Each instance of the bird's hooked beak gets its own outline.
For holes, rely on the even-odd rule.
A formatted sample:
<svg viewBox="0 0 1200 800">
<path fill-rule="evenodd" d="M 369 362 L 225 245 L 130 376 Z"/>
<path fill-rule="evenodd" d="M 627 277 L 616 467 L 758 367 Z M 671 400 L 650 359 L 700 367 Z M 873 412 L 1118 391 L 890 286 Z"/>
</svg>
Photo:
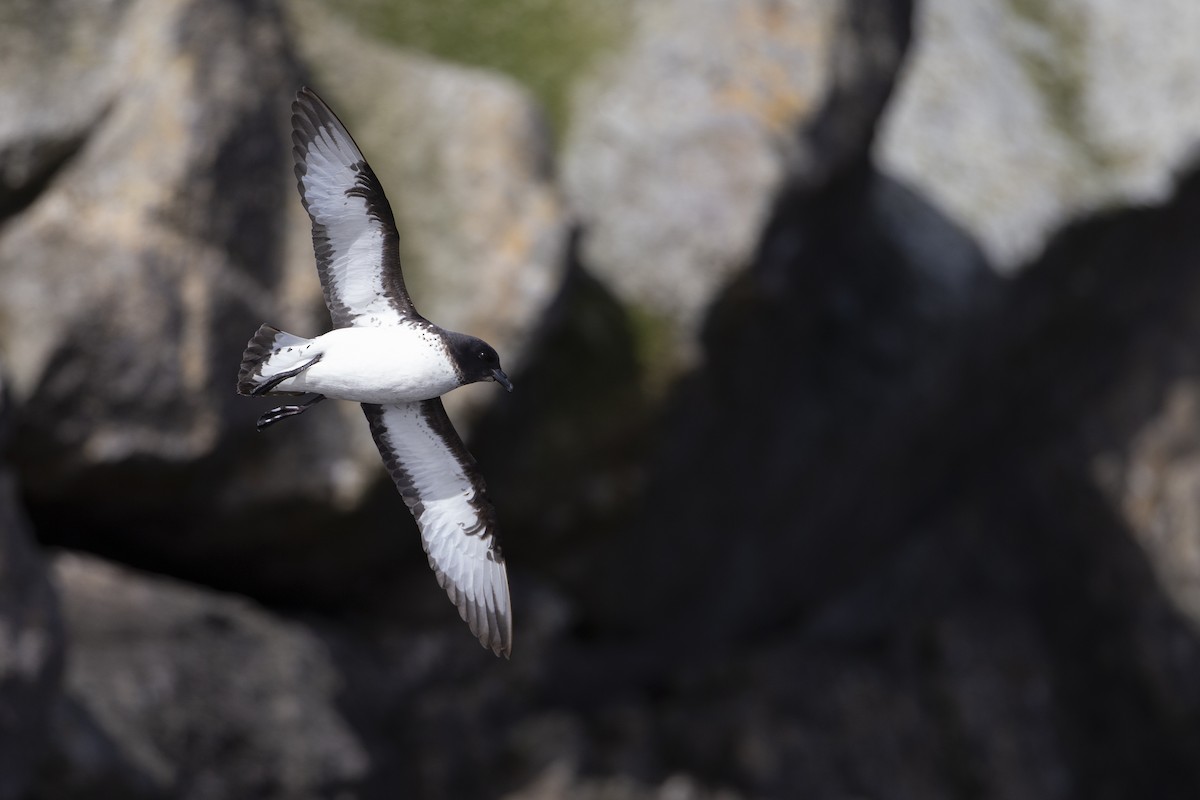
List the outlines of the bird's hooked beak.
<svg viewBox="0 0 1200 800">
<path fill-rule="evenodd" d="M 510 394 L 513 390 L 513 386 L 507 375 L 499 367 L 492 370 L 493 379 L 505 388 Z"/>
</svg>

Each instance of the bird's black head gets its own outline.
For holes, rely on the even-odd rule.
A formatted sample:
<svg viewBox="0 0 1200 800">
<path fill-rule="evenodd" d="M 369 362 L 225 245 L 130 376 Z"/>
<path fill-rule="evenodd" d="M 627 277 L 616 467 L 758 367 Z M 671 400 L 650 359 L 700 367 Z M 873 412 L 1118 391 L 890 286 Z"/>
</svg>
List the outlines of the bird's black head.
<svg viewBox="0 0 1200 800">
<path fill-rule="evenodd" d="M 459 371 L 463 377 L 464 384 L 482 381 L 497 381 L 510 393 L 514 388 L 500 366 L 499 356 L 493 348 L 481 339 L 463 334 L 451 333 L 447 335 L 450 349 Z"/>
</svg>

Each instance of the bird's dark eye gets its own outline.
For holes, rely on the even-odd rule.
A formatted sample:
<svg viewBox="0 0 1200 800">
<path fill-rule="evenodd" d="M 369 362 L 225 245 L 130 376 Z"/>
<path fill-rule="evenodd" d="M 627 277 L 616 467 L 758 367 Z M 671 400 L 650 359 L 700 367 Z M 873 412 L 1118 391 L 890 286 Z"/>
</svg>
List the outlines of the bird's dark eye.
<svg viewBox="0 0 1200 800">
<path fill-rule="evenodd" d="M 485 362 L 490 362 L 492 356 L 486 351 L 480 351 L 478 354 L 479 359 Z"/>
</svg>

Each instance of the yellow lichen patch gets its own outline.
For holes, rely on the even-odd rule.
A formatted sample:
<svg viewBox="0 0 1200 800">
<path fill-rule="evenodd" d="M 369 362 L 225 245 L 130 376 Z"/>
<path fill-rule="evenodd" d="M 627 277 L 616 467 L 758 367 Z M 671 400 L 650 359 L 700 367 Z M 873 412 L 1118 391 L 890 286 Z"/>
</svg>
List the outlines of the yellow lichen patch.
<svg viewBox="0 0 1200 800">
<path fill-rule="evenodd" d="M 747 4 L 740 9 L 735 22 L 738 32 L 729 39 L 743 43 L 731 63 L 737 65 L 717 91 L 717 102 L 724 108 L 747 114 L 776 134 L 789 134 L 799 121 L 811 115 L 823 98 L 822 89 L 826 84 L 824 77 L 828 69 L 829 47 L 834 37 L 835 16 L 826 9 L 801 15 L 784 2 Z"/>
</svg>

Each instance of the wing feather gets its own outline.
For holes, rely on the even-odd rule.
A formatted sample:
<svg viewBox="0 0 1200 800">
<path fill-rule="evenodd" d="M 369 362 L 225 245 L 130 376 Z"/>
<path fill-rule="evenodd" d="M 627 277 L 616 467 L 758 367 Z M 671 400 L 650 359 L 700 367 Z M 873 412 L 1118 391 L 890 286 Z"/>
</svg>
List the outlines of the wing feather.
<svg viewBox="0 0 1200 800">
<path fill-rule="evenodd" d="M 389 472 L 417 523 L 430 564 L 440 584 L 483 646 L 508 658 L 512 647 L 511 605 L 504 559 L 497 538 L 496 516 L 475 462 L 452 426 L 439 398 L 402 405 L 362 404 L 374 438 Z"/>
<path fill-rule="evenodd" d="M 399 241 L 392 210 L 377 178 L 343 124 L 314 92 L 306 88 L 299 91 L 292 107 L 294 169 L 301 198 L 312 224 L 314 250 L 325 299 L 336 327 L 394 325 L 417 315 L 406 290 L 399 260 Z"/>
</svg>

